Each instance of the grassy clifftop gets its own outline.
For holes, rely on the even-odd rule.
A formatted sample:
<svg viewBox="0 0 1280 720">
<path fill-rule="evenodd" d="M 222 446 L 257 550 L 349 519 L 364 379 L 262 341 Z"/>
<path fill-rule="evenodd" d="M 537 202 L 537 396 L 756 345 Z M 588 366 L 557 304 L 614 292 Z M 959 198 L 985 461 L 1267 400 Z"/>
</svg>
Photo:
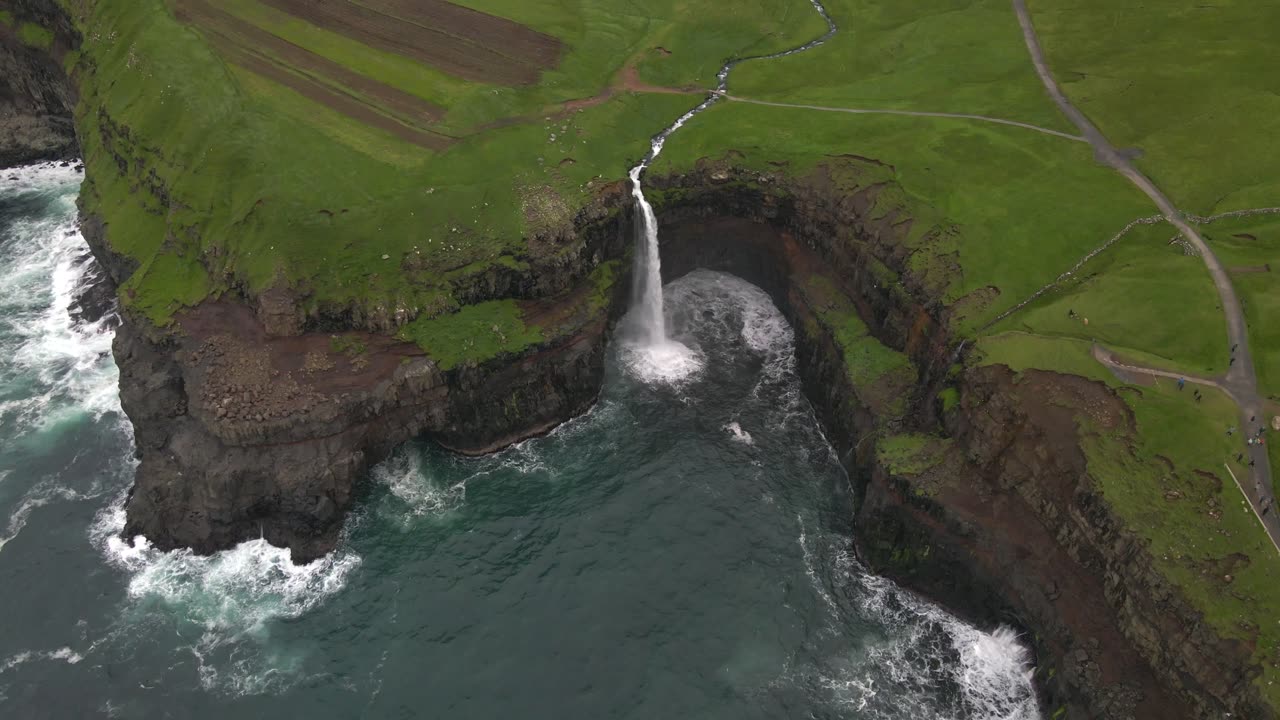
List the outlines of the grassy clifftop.
<svg viewBox="0 0 1280 720">
<path fill-rule="evenodd" d="M 432 44 L 435 19 L 413 15 L 447 4 L 372 2 L 358 19 L 311 16 L 308 3 L 238 0 L 215 5 L 194 0 L 66 0 L 85 38 L 76 74 L 81 88 L 80 126 L 88 172 L 85 206 L 106 219 L 113 248 L 141 265 L 121 293 L 127 305 L 163 326 L 179 308 L 234 288 L 252 295 L 277 285 L 295 288 L 311 307 L 420 311 L 456 307 L 439 280 L 450 271 L 527 256 L 526 237 L 564 226 L 601 180 L 616 180 L 646 150 L 649 137 L 696 101 L 678 93 L 634 92 L 648 77 L 673 85 L 707 85 L 725 56 L 785 48 L 825 27 L 814 11 L 783 0 L 753 0 L 728 10 L 713 2 L 657 2 L 641 15 L 622 2 L 547 2 L 531 13 L 521 3 L 473 2 L 477 10 L 508 13 L 511 20 L 453 7 L 455 30 L 489 45 L 426 56 L 414 48 Z"/>
</svg>

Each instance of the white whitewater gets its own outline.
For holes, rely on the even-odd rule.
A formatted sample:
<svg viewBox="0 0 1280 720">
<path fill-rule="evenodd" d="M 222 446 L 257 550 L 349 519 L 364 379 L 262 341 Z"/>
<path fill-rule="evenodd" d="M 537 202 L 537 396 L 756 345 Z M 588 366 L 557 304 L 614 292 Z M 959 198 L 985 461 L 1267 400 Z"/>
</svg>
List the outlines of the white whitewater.
<svg viewBox="0 0 1280 720">
<path fill-rule="evenodd" d="M 800 528 L 799 542 L 810 581 L 827 606 L 829 629 L 836 634 L 849 614 L 889 630 L 879 637 L 870 637 L 854 652 L 821 666 L 806 680 L 828 692 L 835 705 L 867 720 L 897 720 L 906 716 L 918 720 L 1042 720 L 1035 689 L 1031 654 L 1014 630 L 1001 626 L 986 632 L 913 595 L 886 578 L 870 574 L 847 549 L 847 539 L 837 534 L 809 538 L 802 519 L 797 518 Z M 829 566 L 831 585 L 825 584 L 817 566 Z"/>
<path fill-rule="evenodd" d="M 341 590 L 362 559 L 344 548 L 304 567 L 291 564 L 288 552 L 258 539 L 204 558 L 186 551 L 160 552 L 142 537 L 123 540 L 125 494 L 135 467 L 130 426 L 119 407 L 118 372 L 110 353 L 114 334 L 111 317 L 92 323 L 77 321 L 69 314 L 86 283 L 93 282 L 88 246 L 78 229 L 76 199 L 83 174 L 71 166 L 45 163 L 0 171 L 0 200 L 31 205 L 32 211 L 9 220 L 0 239 L 0 433 L 11 456 L 0 455 L 0 511 L 0 553 L 10 556 L 33 514 L 59 504 L 99 500 L 107 505 L 98 512 L 87 538 L 122 575 L 128 589 L 118 626 L 83 646 L 24 650 L 0 659 L 0 677 L 35 662 L 79 663 L 102 646 L 120 650 L 147 641 L 158 624 L 191 639 L 172 660 L 175 667 L 194 659 L 202 686 L 227 695 L 251 694 L 284 688 L 301 680 L 296 657 L 281 653 L 267 641 L 273 624 L 299 617 Z M 61 444 L 92 423 L 119 447 L 98 460 L 100 470 L 87 480 L 56 468 L 40 471 L 23 464 L 7 465 L 16 458 L 78 453 Z"/>
<path fill-rule="evenodd" d="M 689 377 L 703 365 L 697 354 L 681 343 L 667 336 L 656 216 L 642 189 L 641 174 L 661 150 L 666 137 L 694 114 L 695 110 L 686 114 L 665 132 L 654 138 L 649 156 L 629 173 L 632 183 L 632 193 L 639 209 L 636 230 L 637 242 L 634 271 L 633 306 L 629 315 L 628 364 L 636 375 L 650 382 L 675 382 Z"/>
</svg>

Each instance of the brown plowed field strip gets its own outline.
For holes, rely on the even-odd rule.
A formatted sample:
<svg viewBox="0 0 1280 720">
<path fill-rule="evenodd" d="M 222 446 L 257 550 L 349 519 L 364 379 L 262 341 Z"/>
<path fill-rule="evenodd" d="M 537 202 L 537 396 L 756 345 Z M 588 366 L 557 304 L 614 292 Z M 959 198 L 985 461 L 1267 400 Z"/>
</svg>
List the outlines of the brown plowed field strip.
<svg viewBox="0 0 1280 720">
<path fill-rule="evenodd" d="M 204 0 L 174 0 L 176 14 L 180 20 L 217 33 L 238 44 L 259 54 L 265 54 L 278 59 L 291 68 L 304 74 L 329 80 L 362 96 L 411 123 L 429 123 L 444 116 L 444 109 L 422 99 L 352 71 L 345 67 L 269 33 L 249 23 L 212 6 Z"/>
<path fill-rule="evenodd" d="M 387 15 L 395 16 L 419 26 L 458 36 L 463 40 L 491 49 L 518 62 L 545 68 L 554 66 L 558 62 L 562 46 L 557 38 L 537 32 L 515 22 L 440 0 L 351 0 L 356 3 Z"/>
<path fill-rule="evenodd" d="M 407 142 L 432 150 L 441 150 L 451 145 L 452 139 L 437 134 L 408 126 L 380 113 L 362 102 L 303 76 L 291 72 L 260 56 L 229 44 L 227 48 L 218 48 L 238 65 L 256 74 L 290 88 L 311 100 L 367 125 L 383 130 Z"/>
<path fill-rule="evenodd" d="M 546 59 L 553 54 L 543 46 L 551 44 L 558 56 L 560 41 L 509 21 L 460 8 L 448 10 L 449 3 L 438 0 L 373 0 L 375 4 L 386 7 L 412 8 L 412 15 L 432 24 L 425 25 L 345 0 L 260 0 L 267 4 L 316 26 L 358 41 L 368 46 L 407 57 L 467 80 L 509 85 L 532 84 L 538 80 L 539 71 L 554 64 Z"/>
</svg>

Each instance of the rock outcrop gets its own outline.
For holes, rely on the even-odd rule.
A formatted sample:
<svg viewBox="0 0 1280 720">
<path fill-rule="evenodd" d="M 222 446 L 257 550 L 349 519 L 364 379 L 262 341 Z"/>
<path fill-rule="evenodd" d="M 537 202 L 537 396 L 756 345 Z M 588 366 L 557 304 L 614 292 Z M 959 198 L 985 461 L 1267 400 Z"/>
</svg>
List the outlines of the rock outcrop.
<svg viewBox="0 0 1280 720">
<path fill-rule="evenodd" d="M 721 163 L 684 176 L 650 179 L 662 226 L 664 269 L 669 278 L 699 267 L 731 271 L 767 289 L 796 329 L 798 370 L 819 417 L 852 477 L 858 497 L 857 541 L 866 563 L 982 623 L 1007 622 L 1024 629 L 1036 650 L 1047 714 L 1057 718 L 1274 717 L 1255 689 L 1247 649 L 1217 637 L 1153 566 L 1145 548 L 1110 511 L 1088 476 L 1066 404 L 1051 402 L 1055 392 L 1091 399 L 1118 428 L 1131 421 L 1106 388 L 1083 379 L 1033 372 L 1019 380 L 1000 368 L 971 369 L 948 381 L 954 358 L 948 327 L 961 308 L 940 303 L 937 278 L 910 268 L 909 217 L 879 203 L 883 179 L 874 172 L 817 173 L 807 178 L 742 171 Z M 625 304 L 626 276 L 602 286 L 587 279 L 603 263 L 625 258 L 632 222 L 625 191 L 611 186 L 554 239 L 543 260 L 473 278 L 454 294 L 464 303 L 515 297 L 544 332 L 541 341 L 475 362 L 446 364 L 386 332 L 400 321 L 388 312 L 304 315 L 291 288 L 203 302 L 162 330 L 126 313 L 115 342 L 123 407 L 134 424 L 140 464 L 127 508 L 126 535 L 144 534 L 157 546 L 211 552 L 260 535 L 306 561 L 332 549 L 364 474 L 396 444 L 426 436 L 460 452 L 482 453 L 546 430 L 586 409 L 597 396 L 610 324 Z M 0 30 L 0 165 L 71 154 L 71 89 L 61 72 L 63 54 L 74 48 L 75 36 L 53 0 L 13 0 L 14 16 L 53 30 L 48 49 L 21 42 L 11 27 Z M 875 340 L 912 360 L 914 382 L 891 392 L 853 382 L 842 341 L 823 318 L 837 309 L 854 311 Z M 910 428 L 931 430 L 946 440 L 933 470 L 905 477 L 874 461 L 877 435 Z M 82 225 L 98 263 L 116 284 L 126 281 L 137 265 L 111 250 L 110 228 L 89 214 Z M 960 403 L 939 419 L 932 392 L 944 380 L 958 387 Z M 874 160 L 832 159 L 866 170 Z"/>
<path fill-rule="evenodd" d="M 650 184 L 682 189 L 661 207 L 664 270 L 676 275 L 695 267 L 710 267 L 741 275 L 768 290 L 796 329 L 798 369 L 807 393 L 850 475 L 858 498 L 854 530 L 860 557 L 872 567 L 983 625 L 1008 624 L 1021 629 L 1035 651 L 1044 714 L 1056 718 L 1275 718 L 1253 683 L 1259 672 L 1243 642 L 1220 639 L 1152 561 L 1143 541 L 1113 513 L 1089 474 L 1076 428 L 1076 412 L 1117 432 L 1135 432 L 1129 409 L 1105 384 L 1039 370 L 1016 376 L 1003 366 L 968 369 L 950 380 L 959 391 L 959 404 L 939 418 L 930 391 L 954 358 L 941 305 L 931 301 L 926 284 L 911 281 L 904 259 L 890 250 L 907 223 L 890 215 L 866 220 L 870 194 L 823 192 L 822 183 L 799 183 L 719 170 Z M 815 318 L 821 310 L 799 287 L 817 272 L 845 292 L 883 343 L 908 353 L 922 370 L 910 411 L 901 417 L 888 413 L 873 389 L 851 384 L 838 342 Z M 920 475 L 898 475 L 875 458 L 875 436 L 900 429 L 926 429 L 940 438 L 936 465 Z"/>
<path fill-rule="evenodd" d="M 2 7 L 14 18 L 12 24 L 0 23 L 0 168 L 44 160 L 65 160 L 77 156 L 77 146 L 72 117 L 75 100 L 75 91 L 60 63 L 79 43 L 78 36 L 67 17 L 52 0 L 12 0 Z M 24 24 L 40 28 L 50 34 L 47 48 L 24 40 L 18 31 Z"/>
</svg>

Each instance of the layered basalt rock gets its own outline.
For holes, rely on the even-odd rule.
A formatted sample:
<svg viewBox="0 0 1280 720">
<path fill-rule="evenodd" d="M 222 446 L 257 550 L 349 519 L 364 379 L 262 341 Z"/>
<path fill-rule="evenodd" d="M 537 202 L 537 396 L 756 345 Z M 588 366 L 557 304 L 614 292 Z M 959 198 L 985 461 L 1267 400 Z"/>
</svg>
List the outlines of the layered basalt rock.
<svg viewBox="0 0 1280 720">
<path fill-rule="evenodd" d="M 903 256 L 889 251 L 909 224 L 891 215 L 865 219 L 875 191 L 824 193 L 822 183 L 708 168 L 701 173 L 651 182 L 654 186 L 679 189 L 668 204 L 659 206 L 664 271 L 674 276 L 700 266 L 733 272 L 769 290 L 796 330 L 798 369 L 807 393 L 852 479 L 857 500 L 854 532 L 860 557 L 870 566 L 981 624 L 1004 623 L 1021 629 L 1037 655 L 1037 682 L 1046 716 L 1057 718 L 1164 718 L 1275 717 L 1253 683 L 1259 671 L 1244 643 L 1219 638 L 1154 565 L 1143 541 L 1112 512 L 1088 473 L 1075 414 L 1085 412 L 1117 433 L 1136 433 L 1129 409 L 1106 385 L 1075 376 L 1033 370 L 1018 376 L 1002 366 L 967 369 L 946 380 L 955 355 L 943 306 L 932 299 L 924 283 L 913 282 Z M 816 318 L 821 309 L 799 288 L 817 273 L 842 290 L 882 343 L 909 354 L 921 371 L 906 414 L 889 413 L 875 391 L 850 383 L 839 342 Z M 927 473 L 899 476 L 876 459 L 876 436 L 903 429 L 929 432 L 938 438 L 938 461 Z M 943 414 L 931 390 L 944 381 L 959 390 L 960 404 Z M 886 283 L 886 270 L 900 281 Z"/>
<path fill-rule="evenodd" d="M 72 115 L 76 100 L 74 86 L 63 70 L 62 63 L 67 54 L 79 45 L 79 38 L 70 21 L 53 0 L 12 0 L 3 7 L 15 18 L 12 27 L 0 22 L 0 168 L 46 160 L 70 160 L 78 154 Z M 35 24 L 52 33 L 52 40 L 48 48 L 30 46 L 20 38 L 18 29 L 24 23 Z"/>
<path fill-rule="evenodd" d="M 662 225 L 664 270 L 670 278 L 701 266 L 735 273 L 769 290 L 796 330 L 798 371 L 820 419 L 855 483 L 857 547 L 868 564 L 981 623 L 1007 622 L 1023 629 L 1036 651 L 1047 716 L 1077 718 L 1274 717 L 1257 695 L 1247 649 L 1217 638 L 1156 569 L 1141 542 L 1112 514 L 1089 478 L 1066 406 L 1047 401 L 1059 392 L 1093 399 L 1119 428 L 1130 420 L 1107 388 L 1083 379 L 1033 372 L 1019 379 L 1001 368 L 970 369 L 953 378 L 952 307 L 942 305 L 936 279 L 911 271 L 905 238 L 913 220 L 901 213 L 871 212 L 881 185 L 850 186 L 821 169 L 803 178 L 741 170 L 719 163 L 679 176 L 649 179 Z M 597 303 L 587 277 L 600 263 L 626 257 L 632 221 L 625 191 L 613 185 L 546 245 L 554 248 L 524 270 L 496 268 L 453 290 L 463 303 L 516 297 L 546 331 L 543 343 L 449 369 L 389 332 L 405 320 L 383 310 L 329 309 L 307 315 L 291 288 L 207 302 L 180 315 L 174 327 L 161 330 L 126 312 L 115 344 L 123 406 L 134 425 L 140 464 L 127 508 L 127 535 L 143 534 L 158 547 L 211 552 L 260 535 L 306 561 L 331 549 L 369 467 L 406 439 L 425 436 L 461 452 L 486 452 L 546 430 L 591 406 L 599 388 L 611 322 L 625 307 L 626 277 L 611 286 L 612 301 Z M 62 56 L 76 40 L 54 0 L 13 0 L 16 16 L 55 30 L 50 51 L 31 49 L 0 29 L 0 139 L 0 165 L 70 155 L 71 86 L 62 74 Z M 884 390 L 853 383 L 840 340 L 821 319 L 829 299 L 808 290 L 816 277 L 857 313 L 880 342 L 909 356 L 919 372 L 903 403 L 889 403 Z M 902 429 L 928 430 L 942 439 L 941 460 L 930 472 L 906 478 L 875 462 L 877 437 Z M 113 252 L 101 219 L 85 215 L 82 227 L 100 265 L 113 282 L 122 283 L 136 268 L 135 261 Z M 941 382 L 953 382 L 961 402 L 942 418 L 931 398 Z M 362 346 L 355 354 L 333 343 L 334 333 Z M 875 162 L 845 157 L 832 164 Z"/>
<path fill-rule="evenodd" d="M 862 220 L 863 203 L 773 176 L 765 186 L 743 173 L 716 180 L 707 172 L 654 180 L 655 187 L 680 190 L 658 205 L 666 279 L 700 267 L 735 273 L 767 289 L 797 331 L 797 368 L 820 419 L 855 483 L 857 545 L 867 564 L 982 624 L 1006 623 L 1021 628 L 1036 651 L 1045 708 L 1067 718 L 1217 717 L 1223 711 L 1270 718 L 1252 685 L 1247 651 L 1218 639 L 1154 569 L 1140 541 L 1111 513 L 1092 486 L 1066 410 L 1045 401 L 1044 377 L 1077 395 L 1110 392 L 1097 382 L 1035 372 L 1021 383 L 1000 367 L 970 370 L 953 380 L 963 397 L 958 408 L 939 419 L 929 392 L 953 357 L 944 307 L 908 279 L 886 284 L 886 272 L 903 272 L 902 262 L 879 254 L 904 228 L 899 219 Z M 257 536 L 291 548 L 301 562 L 331 550 L 360 484 L 371 465 L 407 439 L 426 436 L 460 452 L 487 452 L 548 429 L 589 407 L 599 390 L 611 320 L 626 307 L 626 278 L 615 283 L 612 303 L 592 308 L 583 279 L 598 262 L 624 257 L 631 240 L 631 213 L 620 191 L 574 232 L 591 240 L 559 267 L 571 290 L 532 301 L 542 317 L 558 316 L 554 338 L 530 350 L 444 371 L 418 348 L 375 332 L 355 331 L 366 347 L 360 367 L 330 344 L 335 328 L 274 337 L 246 302 L 204 304 L 179 318 L 180 333 L 156 337 L 128 319 L 116 339 L 123 405 L 135 426 L 141 463 L 129 502 L 127 534 L 143 534 L 160 547 L 190 547 L 205 553 Z M 884 344 L 909 355 L 921 371 L 905 411 L 890 408 L 883 394 L 851 382 L 839 340 L 821 320 L 820 299 L 804 289 L 816 276 L 838 290 Z M 928 429 L 949 439 L 948 461 L 926 479 L 898 477 L 873 459 L 877 435 L 905 429 Z M 533 278 L 512 277 L 474 288 L 476 298 L 518 287 L 536 296 Z M 1116 423 L 1130 422 L 1115 400 Z"/>
<path fill-rule="evenodd" d="M 416 346 L 383 334 L 333 328 L 303 332 L 299 323 L 273 323 L 240 300 L 210 301 L 177 316 L 174 329 L 162 333 L 127 314 L 113 347 L 121 370 L 121 402 L 133 425 L 140 462 L 127 505 L 126 537 L 142 535 L 160 549 L 187 547 L 206 554 L 257 536 L 291 549 L 295 562 L 307 562 L 333 549 L 361 478 L 394 448 L 413 438 L 429 438 L 454 451 L 479 455 L 544 432 L 591 407 L 602 383 L 605 345 L 618 300 L 598 308 L 587 296 L 592 293 L 621 291 L 622 285 L 599 286 L 581 282 L 563 293 L 522 303 L 527 316 L 537 318 L 547 339 L 526 351 L 502 354 L 484 361 L 443 368 Z M 584 276 L 595 258 L 607 251 L 618 254 L 626 240 L 616 220 L 581 238 Z M 99 254 L 109 252 L 99 234 L 89 233 Z"/>
</svg>

